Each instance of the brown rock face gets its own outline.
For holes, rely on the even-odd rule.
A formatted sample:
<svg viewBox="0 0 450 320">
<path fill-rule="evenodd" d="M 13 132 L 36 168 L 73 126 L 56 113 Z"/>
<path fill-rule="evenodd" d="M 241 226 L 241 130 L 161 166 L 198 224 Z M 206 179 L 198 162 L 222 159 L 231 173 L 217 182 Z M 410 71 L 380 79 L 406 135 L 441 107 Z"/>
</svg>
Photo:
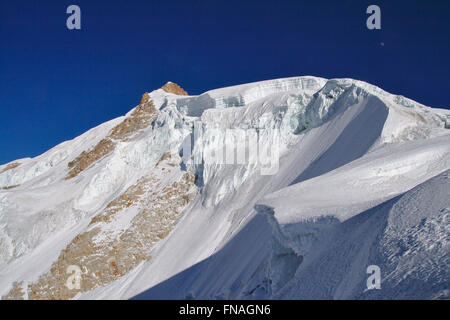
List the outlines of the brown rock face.
<svg viewBox="0 0 450 320">
<path fill-rule="evenodd" d="M 17 281 L 13 283 L 12 288 L 8 294 L 3 296 L 2 299 L 3 300 L 24 300 L 24 297 L 25 293 L 23 290 L 22 285 L 23 287 L 23 282 L 17 282 Z"/>
<path fill-rule="evenodd" d="M 6 186 L 1 189 L 5 190 L 9 190 L 17 187 L 20 185 L 12 185 L 10 186 Z"/>
<path fill-rule="evenodd" d="M 142 98 L 140 103 L 131 114 L 130 116 L 126 118 L 119 124 L 113 128 L 111 130 L 108 135 L 90 150 L 84 151 L 76 158 L 68 164 L 70 170 L 65 179 L 67 180 L 76 176 L 94 163 L 110 153 L 115 149 L 116 141 L 125 141 L 131 137 L 136 132 L 149 126 L 157 116 L 157 111 L 147 93 L 145 93 Z"/>
<path fill-rule="evenodd" d="M 178 157 L 174 155 L 162 161 L 160 166 L 164 166 L 166 170 L 158 167 L 150 174 L 142 177 L 133 185 L 107 205 L 105 209 L 92 219 L 87 230 L 77 235 L 61 252 L 58 258 L 52 265 L 49 271 L 41 275 L 35 282 L 29 283 L 15 282 L 11 290 L 1 299 L 21 299 L 26 298 L 36 300 L 70 299 L 80 292 L 85 292 L 112 282 L 129 272 L 142 262 L 151 259 L 149 251 L 156 243 L 170 234 L 181 216 L 186 205 L 193 200 L 197 193 L 194 183 L 194 174 L 186 172 L 177 172 L 175 168 L 171 166 L 171 159 Z M 70 266 L 76 266 L 82 271 L 78 288 L 72 288 L 67 284 L 72 273 L 68 272 Z M 128 228 L 122 229 L 122 224 L 117 222 L 129 216 Z M 163 184 L 159 177 L 164 175 L 171 180 L 168 184 Z"/>
<path fill-rule="evenodd" d="M 84 170 L 92 164 L 103 157 L 108 154 L 114 149 L 115 145 L 110 139 L 106 138 L 100 141 L 95 147 L 88 151 L 89 152 L 84 151 L 76 158 L 73 161 L 69 162 L 68 166 L 71 170 L 66 178 L 66 180 L 74 177 Z"/>
<path fill-rule="evenodd" d="M 15 168 L 19 166 L 21 164 L 17 162 L 13 162 L 8 164 L 7 164 L 5 168 L 1 170 L 0 169 L 0 174 L 1 174 L 7 171 Z"/>
<path fill-rule="evenodd" d="M 178 95 L 188 95 L 188 93 L 175 83 L 169 82 L 167 82 L 161 89 L 169 93 L 172 93 Z"/>
<path fill-rule="evenodd" d="M 157 111 L 153 103 L 149 98 L 148 94 L 144 94 L 140 104 L 134 110 L 129 117 L 112 129 L 109 135 L 113 139 L 125 141 L 132 135 L 138 131 L 147 127 L 151 124 L 156 117 Z"/>
</svg>

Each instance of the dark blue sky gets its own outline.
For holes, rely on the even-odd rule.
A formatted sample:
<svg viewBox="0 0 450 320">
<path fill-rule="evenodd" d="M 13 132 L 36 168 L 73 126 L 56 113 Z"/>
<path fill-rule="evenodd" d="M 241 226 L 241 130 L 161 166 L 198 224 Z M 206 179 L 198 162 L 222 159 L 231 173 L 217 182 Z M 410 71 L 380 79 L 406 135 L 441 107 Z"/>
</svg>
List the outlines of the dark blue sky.
<svg viewBox="0 0 450 320">
<path fill-rule="evenodd" d="M 301 75 L 312 75 L 326 77 L 351 77 L 375 84 L 390 92 L 404 95 L 432 107 L 448 107 L 450 98 L 448 78 L 450 71 L 450 1 L 344 1 L 186 0 L 182 1 L 104 0 L 39 1 L 35 0 L 0 0 L 0 164 L 19 158 L 38 155 L 64 140 L 70 139 L 103 122 L 123 114 L 136 105 L 144 92 L 158 88 L 169 80 L 178 83 L 191 94 L 198 94 L 214 88 L 260 80 Z M 66 8 L 72 3 L 81 7 L 82 29 L 78 31 L 66 29 Z M 374 3 L 381 7 L 382 30 L 366 29 L 366 7 Z"/>
</svg>

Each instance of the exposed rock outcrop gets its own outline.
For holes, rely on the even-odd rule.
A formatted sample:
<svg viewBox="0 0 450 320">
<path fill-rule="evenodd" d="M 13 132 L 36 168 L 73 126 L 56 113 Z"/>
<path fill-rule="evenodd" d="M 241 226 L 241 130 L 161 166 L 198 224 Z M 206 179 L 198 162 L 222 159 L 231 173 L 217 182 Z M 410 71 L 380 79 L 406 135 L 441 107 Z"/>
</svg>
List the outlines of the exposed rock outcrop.
<svg viewBox="0 0 450 320">
<path fill-rule="evenodd" d="M 181 216 L 183 209 L 196 195 L 196 188 L 194 184 L 194 174 L 186 172 L 182 172 L 175 168 L 168 162 L 177 155 L 165 156 L 159 167 L 150 175 L 142 177 L 122 194 L 108 204 L 105 210 L 91 220 L 88 230 L 76 236 L 61 253 L 48 272 L 40 276 L 37 282 L 27 284 L 28 299 L 70 299 L 80 292 L 84 292 L 109 283 L 126 274 L 140 263 L 150 259 L 149 251 L 156 243 L 167 236 L 174 227 Z M 66 283 L 71 274 L 67 272 L 69 266 L 77 266 L 81 271 L 80 288 L 69 288 Z M 23 299 L 25 295 L 20 284 L 16 283 L 2 299 Z M 172 180 L 169 184 L 161 183 L 161 177 Z"/>
<path fill-rule="evenodd" d="M 148 93 L 145 93 L 142 98 L 140 104 L 134 109 L 132 113 L 110 131 L 108 135 L 89 151 L 84 151 L 72 161 L 67 164 L 70 170 L 65 179 L 67 180 L 76 176 L 95 162 L 112 152 L 115 148 L 117 141 L 126 141 L 134 135 L 137 132 L 149 126 L 153 122 L 157 115 L 157 111 L 152 101 L 149 97 Z"/>
<path fill-rule="evenodd" d="M 19 162 L 12 162 L 8 164 L 7 163 L 6 167 L 1 170 L 0 169 L 0 174 L 1 174 L 7 171 L 15 168 L 21 165 L 20 164 Z"/>
<path fill-rule="evenodd" d="M 178 95 L 188 95 L 188 93 L 178 85 L 176 83 L 168 82 L 160 89 L 162 89 L 166 92 L 171 93 Z"/>
</svg>

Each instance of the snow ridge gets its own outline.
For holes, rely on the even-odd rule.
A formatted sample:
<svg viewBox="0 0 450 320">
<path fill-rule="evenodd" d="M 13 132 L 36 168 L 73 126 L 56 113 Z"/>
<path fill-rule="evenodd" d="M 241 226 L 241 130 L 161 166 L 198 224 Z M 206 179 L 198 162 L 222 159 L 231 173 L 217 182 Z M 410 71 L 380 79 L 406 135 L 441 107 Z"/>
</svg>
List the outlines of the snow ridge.
<svg viewBox="0 0 450 320">
<path fill-rule="evenodd" d="M 197 96 L 190 96 L 178 85 L 171 83 L 144 95 L 139 105 L 124 116 L 105 123 L 32 159 L 22 159 L 0 167 L 0 294 L 5 298 L 132 298 L 204 298 L 428 298 L 445 297 L 448 293 L 448 222 L 447 183 L 450 166 L 450 138 L 446 126 L 450 113 L 446 110 L 429 108 L 404 97 L 390 94 L 375 86 L 353 79 L 327 79 L 305 76 L 271 80 L 212 90 Z M 273 132 L 278 134 L 279 163 L 274 174 L 262 175 L 263 164 L 251 160 L 253 146 L 244 139 L 216 140 L 214 131 L 258 132 L 257 145 L 274 147 Z M 138 226 L 132 223 L 141 211 L 149 213 L 138 218 L 140 226 L 157 226 L 152 234 L 164 236 L 148 244 L 142 239 L 130 259 L 131 250 L 107 251 L 110 246 L 125 248 L 124 237 Z M 365 269 L 369 261 L 392 273 L 382 284 L 386 291 L 364 292 Z M 209 154 L 233 143 L 246 152 L 246 161 L 236 164 L 207 162 Z M 79 265 L 85 274 L 82 289 L 71 292 L 65 285 L 67 265 Z M 160 201 L 152 192 L 168 193 L 183 188 L 176 200 Z M 410 295 L 407 290 L 424 282 L 428 289 Z M 413 252 L 400 257 L 395 243 L 402 243 L 402 252 Z M 340 257 L 332 252 L 340 252 L 335 242 L 346 248 Z M 155 224 L 154 212 L 165 223 Z M 195 139 L 196 129 L 203 133 L 202 139 Z M 191 142 L 191 152 L 186 154 L 184 146 Z M 350 267 L 337 270 L 332 267 L 340 264 Z M 117 220 L 108 218 L 112 207 Z M 424 206 L 431 198 L 436 205 Z M 314 278 L 310 270 L 320 270 Z M 94 225 L 96 236 L 90 237 Z M 431 261 L 428 252 L 436 254 Z"/>
</svg>

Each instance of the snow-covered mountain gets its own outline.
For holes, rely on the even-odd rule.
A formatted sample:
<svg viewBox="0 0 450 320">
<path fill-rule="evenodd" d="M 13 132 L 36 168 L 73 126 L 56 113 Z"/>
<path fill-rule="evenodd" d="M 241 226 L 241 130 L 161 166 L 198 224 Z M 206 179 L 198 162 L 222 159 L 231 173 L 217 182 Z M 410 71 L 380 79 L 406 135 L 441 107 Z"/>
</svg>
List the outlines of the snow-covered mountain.
<svg viewBox="0 0 450 320">
<path fill-rule="evenodd" d="M 449 224 L 450 196 L 450 110 L 430 108 L 401 96 L 393 95 L 365 82 L 349 79 L 328 79 L 306 76 L 265 81 L 213 90 L 191 97 L 180 86 L 169 82 L 160 89 L 144 94 L 139 104 L 124 116 L 105 123 L 32 159 L 22 159 L 0 166 L 0 295 L 4 299 L 143 299 L 148 298 L 205 299 L 351 299 L 450 298 Z M 380 289 L 368 290 L 369 265 L 380 269 Z"/>
</svg>

